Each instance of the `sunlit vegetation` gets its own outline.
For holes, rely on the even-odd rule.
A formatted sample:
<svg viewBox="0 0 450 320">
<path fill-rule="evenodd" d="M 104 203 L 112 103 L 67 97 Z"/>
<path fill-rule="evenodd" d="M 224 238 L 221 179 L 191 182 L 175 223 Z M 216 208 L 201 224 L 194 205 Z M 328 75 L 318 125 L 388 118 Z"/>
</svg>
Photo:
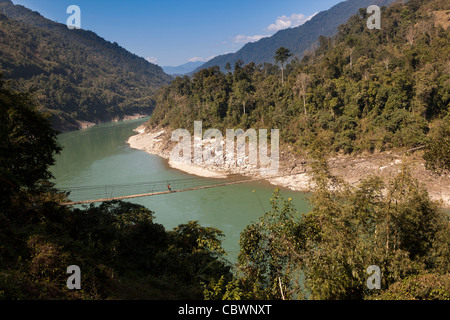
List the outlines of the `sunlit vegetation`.
<svg viewBox="0 0 450 320">
<path fill-rule="evenodd" d="M 78 121 L 100 122 L 107 121 L 136 113 L 150 114 L 154 106 L 152 95 L 158 87 L 169 82 L 170 77 L 163 72 L 161 68 L 127 51 L 116 43 L 108 42 L 91 31 L 79 30 L 69 30 L 65 24 L 59 24 L 46 19 L 39 14 L 21 6 L 3 1 L 0 5 L 0 71 L 5 79 L 12 80 L 15 89 L 26 92 L 33 91 L 43 110 L 51 113 L 53 127 L 61 131 L 78 128 Z"/>
<path fill-rule="evenodd" d="M 191 78 L 179 77 L 159 90 L 156 97 L 157 107 L 149 125 L 191 129 L 195 120 L 202 120 L 204 127 L 227 128 L 279 128 L 284 143 L 295 147 L 298 153 L 308 150 L 312 165 L 314 186 L 310 211 L 301 213 L 277 189 L 270 200 L 271 209 L 241 233 L 237 270 L 232 270 L 221 244 L 223 233 L 213 227 L 204 227 L 193 221 L 169 230 L 154 222 L 154 214 L 150 209 L 124 202 L 107 202 L 97 206 L 74 208 L 58 206 L 69 197 L 54 188 L 49 168 L 54 162 L 54 155 L 61 150 L 47 114 L 41 112 L 38 101 L 50 99 L 70 108 L 65 99 L 85 99 L 100 92 L 115 95 L 123 91 L 109 76 L 86 80 L 84 72 L 68 74 L 69 68 L 58 71 L 48 62 L 59 52 L 45 39 L 41 44 L 42 65 L 33 64 L 11 69 L 24 71 L 10 87 L 0 80 L 0 299 L 450 299 L 450 219 L 430 197 L 420 182 L 413 178 L 406 166 L 388 184 L 377 177 L 368 177 L 358 185 L 351 185 L 330 174 L 324 158 L 331 152 L 352 153 L 428 145 L 426 156 L 428 168 L 439 173 L 448 169 L 450 75 L 448 62 L 450 33 L 434 20 L 434 13 L 449 9 L 446 1 L 412 0 L 405 4 L 398 3 L 384 11 L 382 30 L 368 30 L 365 26 L 366 13 L 362 11 L 339 29 L 338 35 L 331 39 L 322 37 L 317 51 L 285 64 L 290 52 L 282 50 L 277 53 L 283 72 L 274 64 L 257 65 L 240 61 L 224 75 L 217 66 L 200 71 Z M 82 290 L 68 290 L 66 267 L 77 264 L 82 270 Z M 381 290 L 371 290 L 366 286 L 367 268 L 375 264 L 381 269 Z M 23 26 L 0 14 L 0 25 L 10 26 L 1 38 L 8 39 Z M 90 89 L 77 91 L 64 79 L 75 77 Z M 44 37 L 43 31 L 31 28 L 26 43 L 31 45 L 34 37 Z M 21 53 L 32 56 L 38 51 L 16 41 Z M 103 89 L 92 89 L 90 81 L 105 81 Z M 73 118 L 80 110 L 61 110 Z M 36 89 L 34 95 L 15 88 Z M 45 75 L 44 68 L 52 68 L 51 75 Z"/>
<path fill-rule="evenodd" d="M 0 119 L 2 124 L 0 133 L 0 299 L 194 299 L 203 298 L 203 284 L 221 276 L 231 278 L 230 265 L 225 259 L 220 240 L 223 236 L 222 232 L 212 227 L 202 227 L 196 222 L 189 222 L 170 231 L 153 221 L 153 212 L 141 206 L 122 202 L 108 202 L 100 205 L 75 209 L 58 206 L 60 202 L 67 200 L 67 195 L 56 190 L 50 181 L 51 175 L 49 168 L 54 162 L 54 155 L 60 151 L 56 138 L 56 133 L 51 127 L 47 117 L 38 111 L 34 101 L 29 94 L 15 92 L 4 87 L 3 80 L 0 84 Z M 83 280 L 81 290 L 68 290 L 66 283 L 68 276 L 66 270 L 69 265 L 80 266 Z"/>
<path fill-rule="evenodd" d="M 217 67 L 201 70 L 192 77 L 179 77 L 157 92 L 157 107 L 148 126 L 168 126 L 174 128 L 192 128 L 194 120 L 203 121 L 204 127 L 225 128 L 278 128 L 283 143 L 292 147 L 299 153 L 309 150 L 315 139 L 324 137 L 330 152 L 357 153 L 364 151 L 376 152 L 397 148 L 417 147 L 431 143 L 436 135 L 431 130 L 439 123 L 449 123 L 448 107 L 450 100 L 450 75 L 448 58 L 450 54 L 450 32 L 437 22 L 435 13 L 449 8 L 445 1 L 424 1 L 414 0 L 406 4 L 396 3 L 382 12 L 383 27 L 379 30 L 370 30 L 366 27 L 367 13 L 362 9 L 345 24 L 339 27 L 339 33 L 333 38 L 320 37 L 317 51 L 305 55 L 301 60 L 293 59 L 280 70 L 281 65 L 247 63 L 239 60 L 235 66 L 230 66 L 225 74 Z M 271 53 L 281 62 L 290 56 L 288 52 Z"/>
</svg>

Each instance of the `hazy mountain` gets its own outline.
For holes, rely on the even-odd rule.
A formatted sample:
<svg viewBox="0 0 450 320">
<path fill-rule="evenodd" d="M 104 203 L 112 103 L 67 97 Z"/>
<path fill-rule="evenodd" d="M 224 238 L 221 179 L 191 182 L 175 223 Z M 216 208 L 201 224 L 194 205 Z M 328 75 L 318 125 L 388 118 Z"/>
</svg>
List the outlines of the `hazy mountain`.
<svg viewBox="0 0 450 320">
<path fill-rule="evenodd" d="M 113 43 L 109 42 L 90 31 L 80 30 L 69 30 L 66 25 L 54 22 L 31 10 L 19 5 L 14 5 L 10 0 L 0 0 L 0 72 L 6 80 L 13 80 L 14 88 L 18 90 L 33 91 L 45 111 L 49 111 L 53 116 L 54 127 L 62 131 L 79 128 L 81 121 L 100 122 L 120 118 L 133 113 L 150 113 L 155 105 L 152 96 L 156 89 L 170 81 L 170 77 L 159 67 Z"/>
<path fill-rule="evenodd" d="M 219 66 L 223 72 L 226 64 L 229 62 L 232 68 L 240 58 L 246 64 L 253 62 L 257 64 L 267 62 L 274 63 L 273 57 L 277 49 L 283 46 L 289 49 L 294 56 L 301 58 L 305 50 L 314 48 L 320 36 L 330 37 L 337 33 L 339 25 L 346 23 L 351 16 L 357 13 L 360 8 L 366 8 L 372 5 L 385 6 L 396 0 L 348 0 L 338 4 L 327 10 L 319 13 L 310 20 L 298 27 L 290 28 L 279 31 L 271 37 L 264 38 L 254 43 L 248 43 L 236 53 L 223 55 L 218 56 L 210 60 L 195 70 L 196 71 L 214 66 Z"/>
<path fill-rule="evenodd" d="M 182 75 L 187 74 L 193 71 L 205 63 L 204 61 L 198 61 L 196 62 L 189 62 L 179 66 L 164 66 L 161 68 L 165 71 L 164 72 L 170 75 Z"/>
</svg>

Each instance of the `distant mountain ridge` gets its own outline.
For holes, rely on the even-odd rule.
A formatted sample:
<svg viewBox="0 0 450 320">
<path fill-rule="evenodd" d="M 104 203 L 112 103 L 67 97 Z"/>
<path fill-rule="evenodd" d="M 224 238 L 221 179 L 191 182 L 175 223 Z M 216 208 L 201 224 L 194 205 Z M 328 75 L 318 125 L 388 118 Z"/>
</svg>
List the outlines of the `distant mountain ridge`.
<svg viewBox="0 0 450 320">
<path fill-rule="evenodd" d="M 178 66 L 162 66 L 163 71 L 168 74 L 171 75 L 184 75 L 189 73 L 193 71 L 205 63 L 204 61 L 198 61 L 196 62 L 188 62 L 182 65 Z"/>
<path fill-rule="evenodd" d="M 219 66 L 223 72 L 227 63 L 230 63 L 232 69 L 238 60 L 242 60 L 246 64 L 253 62 L 256 64 L 266 63 L 274 63 L 273 57 L 277 49 L 283 46 L 289 49 L 293 55 L 301 59 L 305 51 L 313 48 L 320 36 L 330 37 L 336 34 L 338 30 L 338 26 L 344 24 L 353 15 L 357 13 L 360 8 L 366 8 L 372 5 L 385 6 L 390 4 L 397 0 L 348 0 L 340 3 L 325 11 L 320 12 L 311 19 L 300 26 L 292 28 L 281 30 L 272 36 L 264 38 L 256 42 L 248 43 L 237 52 L 218 56 L 210 60 L 195 70 L 194 73 L 202 69 Z"/>
<path fill-rule="evenodd" d="M 159 67 L 128 51 L 117 44 L 107 41 L 91 31 L 81 30 L 69 30 L 66 25 L 54 22 L 31 10 L 19 5 L 14 5 L 10 0 L 0 0 L 0 72 L 5 80 L 12 80 L 17 90 L 34 91 L 44 111 L 51 112 L 54 127 L 61 131 L 73 130 L 81 127 L 80 123 L 89 122 L 97 123 L 122 118 L 128 115 L 138 114 L 150 114 L 154 107 L 153 94 L 159 87 L 168 83 L 171 78 Z"/>
</svg>

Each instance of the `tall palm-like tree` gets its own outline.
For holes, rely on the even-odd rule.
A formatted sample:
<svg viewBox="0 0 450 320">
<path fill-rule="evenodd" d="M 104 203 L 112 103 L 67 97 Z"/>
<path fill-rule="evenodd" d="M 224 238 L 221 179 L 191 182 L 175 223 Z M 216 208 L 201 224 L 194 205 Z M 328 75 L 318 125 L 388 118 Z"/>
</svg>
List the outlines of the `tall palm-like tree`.
<svg viewBox="0 0 450 320">
<path fill-rule="evenodd" d="M 280 63 L 282 72 L 282 82 L 284 85 L 284 65 L 286 62 L 292 55 L 290 52 L 290 50 L 284 47 L 280 47 L 276 52 L 274 58 L 277 63 Z"/>
</svg>

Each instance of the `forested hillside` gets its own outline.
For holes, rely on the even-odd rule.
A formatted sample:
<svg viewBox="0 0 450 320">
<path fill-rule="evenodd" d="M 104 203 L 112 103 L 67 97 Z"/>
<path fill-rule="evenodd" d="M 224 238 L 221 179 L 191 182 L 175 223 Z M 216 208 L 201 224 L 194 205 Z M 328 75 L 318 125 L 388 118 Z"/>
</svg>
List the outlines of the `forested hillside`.
<svg viewBox="0 0 450 320">
<path fill-rule="evenodd" d="M 279 47 L 285 47 L 289 49 L 294 57 L 302 58 L 306 50 L 313 50 L 317 43 L 320 36 L 330 37 L 336 35 L 338 26 L 344 23 L 349 19 L 351 15 L 356 14 L 360 8 L 366 8 L 372 5 L 384 6 L 393 2 L 395 0 L 349 0 L 339 3 L 326 11 L 320 12 L 309 21 L 302 25 L 297 27 L 281 30 L 272 36 L 264 38 L 256 42 L 248 43 L 237 52 L 218 56 L 212 59 L 201 66 L 195 71 L 215 66 L 219 66 L 224 73 L 226 64 L 230 63 L 232 67 L 238 60 L 242 60 L 246 64 L 252 62 L 257 64 L 268 63 L 274 63 L 273 54 Z"/>
<path fill-rule="evenodd" d="M 300 61 L 295 59 L 285 67 L 283 84 L 278 66 L 271 64 L 258 65 L 237 63 L 233 73 L 223 74 L 217 66 L 205 69 L 195 74 L 192 79 L 186 77 L 178 78 L 160 90 L 157 96 L 157 105 L 149 126 L 168 126 L 174 128 L 192 128 L 194 120 L 203 120 L 203 128 L 278 128 L 284 145 L 291 145 L 298 153 L 307 150 L 319 137 L 328 150 L 349 153 L 364 151 L 382 151 L 390 148 L 419 146 L 428 142 L 450 125 L 448 110 L 450 99 L 450 33 L 448 29 L 448 2 L 441 0 L 428 1 L 412 0 L 405 4 L 397 3 L 382 11 L 382 30 L 370 30 L 365 26 L 369 15 L 363 10 L 349 19 L 347 23 L 339 27 L 339 33 L 333 38 L 320 37 L 320 46 L 315 52 L 307 55 Z"/>
<path fill-rule="evenodd" d="M 136 113 L 150 113 L 154 106 L 152 95 L 158 87 L 168 83 L 170 79 L 161 68 L 127 51 L 116 43 L 109 42 L 90 31 L 80 30 L 69 30 L 66 25 L 53 22 L 22 6 L 14 5 L 9 1 L 3 0 L 0 4 L 0 71 L 6 80 L 13 80 L 14 89 L 34 91 L 44 110 L 51 112 L 54 127 L 60 130 L 76 129 L 79 125 L 78 121 L 100 122 L 107 121 Z"/>
<path fill-rule="evenodd" d="M 236 63 L 235 71 L 224 74 L 216 67 L 202 70 L 192 78 L 180 77 L 157 91 L 155 112 L 148 126 L 192 129 L 195 120 L 203 120 L 203 128 L 279 128 L 284 146 L 290 145 L 299 153 L 308 150 L 314 188 L 308 198 L 311 204 L 303 214 L 295 209 L 291 198 L 284 199 L 278 189 L 274 192 L 266 212 L 241 232 L 239 258 L 233 270 L 220 243 L 224 233 L 212 226 L 204 227 L 194 220 L 168 230 L 155 221 L 154 211 L 139 205 L 116 201 L 78 208 L 58 205 L 68 200 L 68 194 L 55 188 L 50 169 L 60 151 L 56 132 L 40 109 L 38 99 L 49 110 L 69 120 L 103 116 L 110 104 L 96 105 L 112 93 L 124 112 L 129 110 L 125 98 L 133 97 L 144 105 L 153 89 L 142 85 L 132 94 L 130 85 L 144 79 L 147 64 L 142 64 L 142 74 L 120 65 L 121 56 L 110 57 L 103 63 L 116 64 L 118 81 L 114 82 L 109 71 L 101 69 L 100 60 L 108 50 L 95 52 L 93 47 L 77 42 L 83 58 L 75 64 L 79 56 L 58 57 L 69 65 L 51 63 L 61 51 L 51 49 L 57 46 L 70 48 L 72 44 L 47 30 L 26 26 L 0 14 L 1 41 L 10 41 L 2 49 L 1 62 L 15 65 L 9 69 L 21 90 L 10 88 L 15 82 L 0 81 L 0 300 L 28 300 L 83 299 L 87 300 L 180 299 L 186 300 L 213 299 L 283 300 L 296 299 L 340 300 L 373 299 L 450 299 L 450 216 L 430 199 L 429 193 L 404 165 L 388 183 L 377 176 L 365 178 L 357 186 L 332 175 L 324 158 L 334 151 L 349 153 L 415 146 L 435 141 L 429 153 L 434 166 L 449 170 L 450 36 L 448 18 L 448 0 L 411 0 L 404 4 L 398 3 L 383 11 L 382 30 L 366 29 L 367 13 L 361 11 L 340 28 L 336 38 L 321 38 L 318 50 L 283 67 L 283 74 L 276 64 Z M 84 112 L 49 108 L 45 101 L 58 101 L 60 92 L 67 92 L 60 99 L 90 99 Z M 69 290 L 67 268 L 71 264 L 81 268 L 82 287 L 78 290 Z M 368 270 L 378 268 L 379 288 L 372 290 Z M 17 60 L 8 60 L 12 54 L 23 55 Z M 27 41 L 14 41 L 14 36 L 26 37 Z M 16 61 L 31 61 L 21 68 Z M 49 87 L 49 79 L 55 79 L 55 87 Z M 22 92 L 31 87 L 36 93 Z M 59 90 L 64 83 L 67 91 Z"/>
<path fill-rule="evenodd" d="M 202 299 L 203 282 L 220 277 L 230 278 L 230 264 L 224 260 L 224 252 L 219 241 L 223 236 L 222 232 L 212 227 L 203 227 L 194 221 L 180 225 L 172 230 L 167 230 L 160 224 L 154 222 L 154 213 L 149 209 L 130 203 L 110 202 L 95 206 L 79 208 L 63 207 L 57 204 L 68 199 L 66 194 L 55 189 L 51 179 L 52 175 L 49 168 L 55 163 L 54 155 L 61 150 L 57 140 L 57 132 L 51 128 L 49 121 L 38 109 L 32 94 L 12 91 L 0 78 L 0 288 L 0 300 L 110 299 Z M 71 265 L 78 265 L 82 271 L 82 290 L 67 290 L 67 267 Z"/>
<path fill-rule="evenodd" d="M 57 204 L 68 200 L 66 194 L 53 188 L 49 168 L 55 162 L 54 155 L 61 150 L 57 142 L 57 135 L 43 114 L 38 111 L 31 94 L 11 91 L 0 78 L 0 208 L 0 300 L 115 300 L 154 299 L 158 300 L 239 299 L 261 300 L 294 299 L 448 299 L 450 290 L 450 246 L 449 217 L 432 202 L 424 188 L 404 170 L 388 185 L 388 192 L 382 192 L 383 183 L 377 176 L 366 180 L 356 188 L 334 178 L 332 191 L 327 170 L 321 161 L 314 163 L 317 186 L 311 198 L 311 212 L 300 214 L 293 206 L 291 199 L 284 200 L 277 189 L 270 201 L 271 210 L 241 232 L 238 262 L 233 273 L 221 244 L 222 232 L 214 227 L 203 227 L 193 220 L 168 231 L 154 220 L 154 212 L 139 205 L 115 201 L 80 208 L 66 207 Z M 381 290 L 367 290 L 367 265 L 377 265 L 382 273 Z M 68 266 L 74 265 L 81 269 L 81 287 L 77 290 L 68 290 Z M 304 280 L 297 277 L 304 273 Z"/>
</svg>

